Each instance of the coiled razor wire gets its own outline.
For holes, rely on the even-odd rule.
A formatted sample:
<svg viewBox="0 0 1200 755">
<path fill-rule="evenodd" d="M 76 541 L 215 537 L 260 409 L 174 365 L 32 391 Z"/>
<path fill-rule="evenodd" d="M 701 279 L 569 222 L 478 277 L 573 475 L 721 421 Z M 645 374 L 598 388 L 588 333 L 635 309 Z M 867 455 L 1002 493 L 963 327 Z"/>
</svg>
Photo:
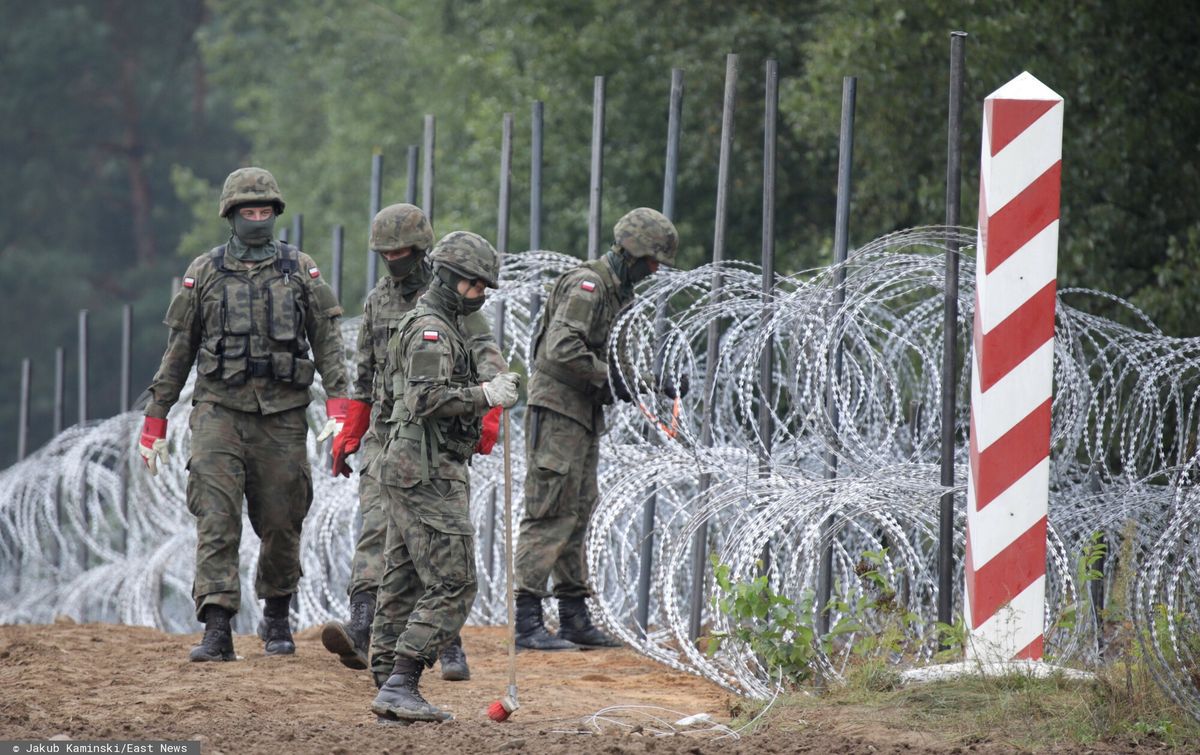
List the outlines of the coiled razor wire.
<svg viewBox="0 0 1200 755">
<path fill-rule="evenodd" d="M 778 679 L 749 648 L 726 642 L 710 657 L 688 635 L 694 579 L 707 579 L 701 633 L 729 631 L 734 619 L 713 609 L 710 569 L 696 574 L 691 567 L 696 532 L 706 531 L 706 548 L 741 582 L 759 575 L 766 552 L 771 589 L 798 601 L 816 590 L 821 553 L 831 549 L 835 598 L 852 606 L 869 590 L 858 577 L 864 552 L 882 553 L 879 571 L 896 590 L 896 602 L 918 620 L 905 623 L 902 641 L 870 651 L 888 664 L 909 665 L 929 661 L 936 649 L 939 472 L 944 250 L 974 244 L 970 228 L 925 227 L 895 233 L 861 247 L 843 264 L 778 278 L 768 298 L 762 295 L 759 267 L 729 261 L 688 271 L 663 271 L 646 281 L 614 327 L 608 351 L 635 400 L 608 408 L 609 431 L 602 442 L 599 501 L 589 530 L 588 555 L 599 619 L 631 646 L 664 664 L 709 678 L 735 692 L 767 699 Z M 1046 653 L 1061 663 L 1097 664 L 1115 628 L 1129 622 L 1160 685 L 1180 705 L 1200 719 L 1200 604 L 1200 498 L 1192 484 L 1198 474 L 1200 339 L 1167 338 L 1133 306 L 1101 291 L 1059 290 L 1056 327 L 1047 572 Z M 0 622 L 46 622 L 58 615 L 187 631 L 196 629 L 191 592 L 196 531 L 185 503 L 191 381 L 169 417 L 170 459 L 155 478 L 147 475 L 136 448 L 140 414 L 135 412 L 70 428 L 26 460 L 0 473 Z M 358 522 L 357 479 L 333 478 L 313 433 L 308 440 L 315 490 L 302 541 L 302 577 L 292 616 L 299 627 L 347 615 L 345 590 Z M 480 588 L 469 622 L 488 625 L 505 621 L 503 486 L 501 453 L 472 462 L 472 505 Z M 505 354 L 514 365 L 527 364 L 537 303 L 553 279 L 579 262 L 565 254 L 537 251 L 506 255 L 500 291 Z M 860 639 L 895 621 L 886 612 L 869 608 L 862 629 L 816 651 L 819 670 L 829 677 L 842 673 Z M 238 632 L 252 631 L 260 610 L 251 590 L 258 538 L 244 525 L 241 556 L 244 608 L 237 619 Z M 968 356 L 974 305 L 974 260 L 962 254 L 958 353 Z M 970 356 L 957 371 L 957 480 L 965 480 Z M 648 626 L 637 627 L 638 582 L 644 538 L 652 537 Z M 1088 296 L 1125 312 L 1133 327 L 1072 307 Z M 511 422 L 516 492 L 525 476 L 520 408 Z M 963 517 L 960 505 L 955 531 L 956 585 L 962 585 Z M 765 396 L 759 382 L 759 360 L 770 349 L 774 378 Z M 693 388 L 676 405 L 658 388 L 681 384 L 686 374 Z M 324 421 L 322 401 L 313 401 L 307 415 L 314 432 Z M 653 532 L 643 532 L 642 513 L 652 499 L 657 510 Z M 708 344 L 710 325 L 720 333 L 709 381 Z M 1090 595 L 1102 588 L 1109 597 L 1106 612 L 1096 611 Z M 343 324 L 346 344 L 355 343 L 357 317 Z M 1103 576 L 1085 584 L 1087 564 Z M 770 416 L 769 427 L 758 423 L 760 407 Z"/>
</svg>

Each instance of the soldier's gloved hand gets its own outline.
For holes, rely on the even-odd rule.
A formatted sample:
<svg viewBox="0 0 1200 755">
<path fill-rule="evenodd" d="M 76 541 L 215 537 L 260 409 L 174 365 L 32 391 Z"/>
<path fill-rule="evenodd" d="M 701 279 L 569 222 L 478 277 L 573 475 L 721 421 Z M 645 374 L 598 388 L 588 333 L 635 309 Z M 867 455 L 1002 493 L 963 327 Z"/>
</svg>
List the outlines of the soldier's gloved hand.
<svg viewBox="0 0 1200 755">
<path fill-rule="evenodd" d="M 144 422 L 139 441 L 139 450 L 152 476 L 156 476 L 158 463 L 165 463 L 168 457 L 166 436 L 167 420 L 145 416 Z"/>
<path fill-rule="evenodd" d="M 519 376 L 512 372 L 505 372 L 498 375 L 490 381 L 482 384 L 482 388 L 489 406 L 496 407 L 510 408 L 516 404 L 519 396 L 518 388 Z"/>
<path fill-rule="evenodd" d="M 664 373 L 659 380 L 659 390 L 667 397 L 671 399 L 680 399 L 686 397 L 689 391 L 690 385 L 690 380 L 688 372 L 683 372 L 677 377 L 669 373 Z"/>
<path fill-rule="evenodd" d="M 341 432 L 348 409 L 349 399 L 341 398 L 332 398 L 326 400 L 326 408 L 328 420 L 316 438 L 318 442 L 322 442 L 337 433 Z"/>
<path fill-rule="evenodd" d="M 482 419 L 482 429 L 481 436 L 474 451 L 478 454 L 486 455 L 490 454 L 498 438 L 502 407 L 495 405 Z"/>
<path fill-rule="evenodd" d="M 352 470 L 346 462 L 347 457 L 359 450 L 362 438 L 370 425 L 371 403 L 354 400 L 348 400 L 344 423 L 334 439 L 332 446 L 332 465 L 331 474 L 335 477 L 339 475 L 350 477 Z"/>
<path fill-rule="evenodd" d="M 614 398 L 629 403 L 633 403 L 633 397 L 628 387 L 615 362 L 608 362 L 608 373 L 609 379 L 608 383 L 610 391 Z"/>
</svg>

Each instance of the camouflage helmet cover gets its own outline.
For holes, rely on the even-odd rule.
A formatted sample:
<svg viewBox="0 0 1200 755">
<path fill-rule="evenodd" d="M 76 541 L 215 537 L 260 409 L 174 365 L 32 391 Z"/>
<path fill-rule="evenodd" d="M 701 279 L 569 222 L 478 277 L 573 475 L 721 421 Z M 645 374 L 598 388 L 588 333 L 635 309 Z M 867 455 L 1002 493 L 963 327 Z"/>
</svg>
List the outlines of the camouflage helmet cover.
<svg viewBox="0 0 1200 755">
<path fill-rule="evenodd" d="M 235 170 L 225 179 L 219 202 L 219 217 L 226 217 L 235 206 L 250 203 L 275 205 L 277 214 L 282 213 L 285 205 L 276 180 L 269 171 L 256 167 L 248 167 Z"/>
<path fill-rule="evenodd" d="M 627 251 L 633 258 L 652 257 L 662 264 L 673 265 L 678 245 L 678 235 L 675 227 L 667 217 L 654 209 L 642 207 L 632 210 L 621 218 L 614 227 L 614 240 L 616 244 Z"/>
<path fill-rule="evenodd" d="M 424 212 L 419 208 L 410 204 L 400 203 L 387 206 L 378 212 L 371 223 L 369 238 L 369 248 L 377 252 L 394 250 L 410 247 L 419 251 L 428 251 L 433 244 L 433 230 Z"/>
<path fill-rule="evenodd" d="M 463 231 L 457 231 L 449 234 L 437 242 L 430 254 L 430 259 L 435 271 L 440 267 L 444 267 L 467 279 L 482 279 L 489 288 L 498 288 L 499 268 L 499 257 L 493 246 L 484 238 L 474 233 Z"/>
</svg>

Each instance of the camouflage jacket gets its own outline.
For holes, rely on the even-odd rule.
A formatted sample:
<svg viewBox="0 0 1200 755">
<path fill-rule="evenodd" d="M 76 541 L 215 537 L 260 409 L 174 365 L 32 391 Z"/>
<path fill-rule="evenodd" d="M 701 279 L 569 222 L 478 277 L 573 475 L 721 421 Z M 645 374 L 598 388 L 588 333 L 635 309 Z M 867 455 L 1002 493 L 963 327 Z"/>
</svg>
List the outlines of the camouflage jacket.
<svg viewBox="0 0 1200 755">
<path fill-rule="evenodd" d="M 328 397 L 346 397 L 348 385 L 338 320 L 343 310 L 312 259 L 294 247 L 278 242 L 276 256 L 260 262 L 246 263 L 226 254 L 224 245 L 196 258 L 188 268 L 181 287 L 169 306 L 164 322 L 170 329 L 167 348 L 150 388 L 151 396 L 146 415 L 165 418 L 178 397 L 194 362 L 197 370 L 193 402 L 209 401 L 240 411 L 270 414 L 309 404 L 314 371 L 319 369 Z"/>
<path fill-rule="evenodd" d="M 412 312 L 399 323 L 388 344 L 387 370 L 380 410 L 385 413 L 386 443 L 381 453 L 368 462 L 368 472 L 386 484 L 407 488 L 434 479 L 468 481 L 467 465 L 480 435 L 480 419 L 490 408 L 481 386 L 476 357 L 469 345 L 462 319 L 437 311 L 424 296 Z"/>
<path fill-rule="evenodd" d="M 355 359 L 356 375 L 351 387 L 351 398 L 372 404 L 370 428 L 362 440 L 360 455 L 365 470 L 370 459 L 378 453 L 386 439 L 385 421 L 391 415 L 381 415 L 386 382 L 388 342 L 397 325 L 415 305 L 429 283 L 431 273 L 427 264 L 423 264 L 411 274 L 418 279 L 399 281 L 388 274 L 380 279 L 366 300 L 358 335 Z M 483 313 L 475 313 L 463 319 L 464 334 L 475 358 L 480 382 L 487 382 L 508 367 L 496 343 L 491 329 Z M 416 291 L 410 289 L 413 284 L 419 285 Z"/>
<path fill-rule="evenodd" d="M 614 320 L 630 299 L 621 297 L 621 283 L 604 257 L 585 263 L 561 276 L 555 283 L 546 301 L 533 337 L 533 364 L 528 390 L 528 404 L 553 410 L 571 418 L 596 433 L 603 431 L 603 404 L 611 402 L 605 349 Z"/>
</svg>

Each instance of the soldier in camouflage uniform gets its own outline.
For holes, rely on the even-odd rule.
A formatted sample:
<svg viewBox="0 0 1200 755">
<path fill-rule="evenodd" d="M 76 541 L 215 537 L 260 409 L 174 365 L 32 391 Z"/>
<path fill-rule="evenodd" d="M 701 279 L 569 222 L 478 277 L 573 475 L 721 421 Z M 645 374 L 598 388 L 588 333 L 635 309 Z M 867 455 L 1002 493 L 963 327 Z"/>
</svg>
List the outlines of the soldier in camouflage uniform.
<svg viewBox="0 0 1200 755">
<path fill-rule="evenodd" d="M 623 216 L 614 227 L 615 244 L 604 257 L 583 264 L 558 278 L 545 304 L 533 338 L 533 360 L 526 416 L 527 466 L 524 515 L 521 521 L 515 556 L 516 588 L 516 640 L 518 647 L 540 650 L 572 650 L 579 646 L 606 647 L 620 643 L 593 625 L 584 600 L 591 595 L 584 551 L 586 529 L 598 496 L 597 481 L 599 438 L 604 429 L 603 405 L 617 398 L 632 400 L 628 390 L 606 360 L 606 346 L 616 315 L 632 300 L 634 283 L 657 271 L 659 263 L 673 264 L 677 246 L 677 231 L 667 218 L 653 209 L 638 208 Z M 546 589 L 550 576 L 559 608 L 560 628 L 556 637 L 545 630 L 541 601 L 552 594 Z M 677 393 L 671 385 L 662 390 L 673 398 Z"/>
<path fill-rule="evenodd" d="M 255 585 L 256 594 L 266 602 L 259 632 L 269 656 L 295 652 L 287 613 L 301 574 L 299 554 L 302 524 L 312 499 L 312 479 L 306 451 L 306 412 L 315 371 L 320 371 L 328 395 L 329 431 L 343 415 L 347 384 L 339 326 L 342 310 L 313 260 L 295 247 L 273 240 L 273 224 L 285 205 L 275 180 L 268 171 L 254 167 L 235 170 L 226 180 L 219 200 L 219 214 L 233 226 L 229 241 L 192 261 L 164 319 L 170 330 L 167 348 L 153 382 L 139 447 L 152 475 L 167 457 L 166 416 L 179 396 L 194 362 L 197 372 L 189 424 L 192 434 L 186 502 L 197 523 L 196 573 L 193 588 L 197 618 L 205 623 L 204 640 L 189 653 L 192 661 L 235 661 L 230 622 L 240 607 L 239 550 L 244 495 L 253 529 L 262 540 Z"/>
<path fill-rule="evenodd" d="M 414 306 L 432 278 L 426 252 L 433 246 L 433 230 L 421 209 L 409 204 L 393 204 L 381 210 L 372 221 L 368 245 L 382 257 L 390 274 L 380 279 L 365 302 L 357 343 L 356 369 L 346 421 L 333 446 L 334 474 L 351 475 L 345 457 L 360 451 L 359 495 L 362 526 L 352 561 L 349 587 L 351 614 L 350 622 L 332 621 L 322 629 L 322 644 L 351 669 L 367 669 L 371 629 L 378 586 L 382 575 L 387 524 L 375 460 L 386 437 L 385 419 L 381 414 L 388 338 L 397 324 Z M 477 311 L 464 318 L 464 325 L 479 367 L 479 378 L 484 381 L 507 369 L 485 317 Z M 443 678 L 452 681 L 469 680 L 470 673 L 458 634 L 439 653 Z"/>
<path fill-rule="evenodd" d="M 492 407 L 511 407 L 518 400 L 517 375 L 507 371 L 483 383 L 462 322 L 464 317 L 483 306 L 485 287 L 497 287 L 499 268 L 497 253 L 485 239 L 469 232 L 452 232 L 431 250 L 433 281 L 414 309 L 398 323 L 389 343 L 381 410 L 387 418 L 385 447 L 370 466 L 378 469 L 388 519 L 385 565 L 372 632 L 372 671 L 389 674 L 371 707 L 380 716 L 405 721 L 442 721 L 450 716 L 424 700 L 417 687 L 424 667 L 432 666 L 440 647 L 462 629 L 477 591 L 472 527 L 469 516 L 468 462 L 481 437 L 480 420 Z"/>
</svg>

